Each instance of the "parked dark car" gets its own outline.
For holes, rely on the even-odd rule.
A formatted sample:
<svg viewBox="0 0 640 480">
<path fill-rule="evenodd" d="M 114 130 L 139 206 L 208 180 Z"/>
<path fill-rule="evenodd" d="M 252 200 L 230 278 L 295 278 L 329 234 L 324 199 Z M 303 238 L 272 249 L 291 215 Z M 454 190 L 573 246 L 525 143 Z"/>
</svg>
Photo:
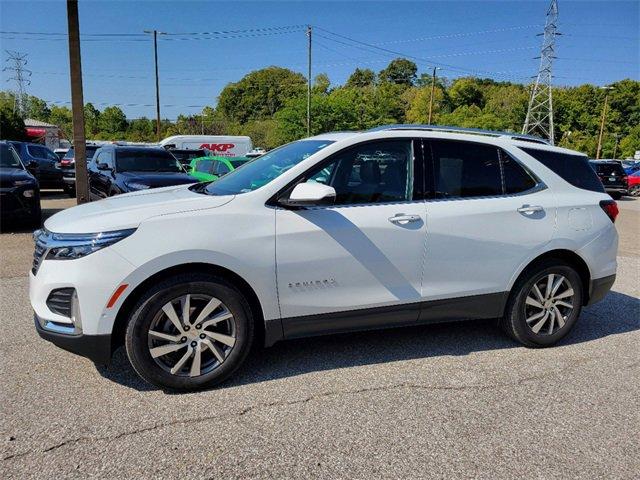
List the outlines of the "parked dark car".
<svg viewBox="0 0 640 480">
<path fill-rule="evenodd" d="M 184 149 L 171 149 L 167 150 L 183 165 L 188 168 L 192 159 L 201 157 L 209 155 L 209 150 L 200 149 L 196 150 Z"/>
<path fill-rule="evenodd" d="M 72 145 L 66 153 L 60 162 L 60 166 L 63 173 L 63 179 L 65 192 L 71 197 L 75 197 L 75 185 L 76 181 L 75 170 L 75 151 Z M 93 157 L 93 156 L 100 146 L 98 145 L 86 145 L 86 158 L 88 165 Z"/>
<path fill-rule="evenodd" d="M 12 145 L 5 141 L 0 141 L 0 223 L 12 221 L 23 223 L 35 228 L 40 227 L 41 215 L 39 185 L 35 177 L 26 168 Z"/>
<path fill-rule="evenodd" d="M 88 167 L 89 177 L 89 190 L 91 201 L 123 193 L 168 186 L 196 183 L 196 179 L 186 173 L 181 165 L 172 154 L 160 147 L 137 147 L 110 145 L 98 149 Z"/>
<path fill-rule="evenodd" d="M 589 162 L 598 176 L 604 187 L 606 192 L 614 199 L 619 199 L 623 195 L 628 195 L 628 177 L 621 164 L 619 161 L 609 160 L 593 160 Z"/>
<path fill-rule="evenodd" d="M 38 167 L 35 175 L 39 182 L 40 188 L 56 189 L 60 189 L 64 188 L 62 171 L 59 165 L 60 161 L 58 157 L 52 150 L 45 146 L 40 144 L 25 142 L 9 141 L 20 157 L 24 165 L 29 165 L 33 162 L 37 163 Z"/>
</svg>

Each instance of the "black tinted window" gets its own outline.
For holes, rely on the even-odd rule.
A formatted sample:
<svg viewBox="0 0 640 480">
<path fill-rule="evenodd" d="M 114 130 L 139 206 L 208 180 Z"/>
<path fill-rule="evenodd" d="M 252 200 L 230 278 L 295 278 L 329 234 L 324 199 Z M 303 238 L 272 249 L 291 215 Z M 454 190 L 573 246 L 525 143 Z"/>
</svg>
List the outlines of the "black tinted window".
<svg viewBox="0 0 640 480">
<path fill-rule="evenodd" d="M 18 168 L 22 169 L 22 165 L 18 156 L 14 149 L 7 144 L 0 144 L 0 167 L 11 168 Z"/>
<path fill-rule="evenodd" d="M 609 163 L 591 162 L 592 166 L 599 175 L 608 176 L 621 176 L 625 175 L 624 169 L 621 164 L 617 163 Z"/>
<path fill-rule="evenodd" d="M 200 160 L 196 162 L 196 166 L 195 170 L 196 172 L 205 173 L 209 174 L 212 173 L 213 164 L 213 160 Z"/>
<path fill-rule="evenodd" d="M 447 141 L 430 141 L 433 154 L 433 160 L 435 191 L 435 198 L 477 197 L 482 196 L 493 196 L 502 194 L 502 183 L 498 150 L 491 146 L 467 142 Z"/>
<path fill-rule="evenodd" d="M 310 173 L 308 178 L 313 181 L 330 185 L 336 190 L 336 199 L 335 204 L 358 204 L 402 201 L 411 200 L 413 195 L 413 176 L 412 167 L 413 161 L 412 144 L 411 140 L 396 140 L 383 142 L 369 143 L 351 148 L 338 154 L 334 161 L 320 169 Z"/>
<path fill-rule="evenodd" d="M 513 194 L 523 192 L 532 188 L 537 184 L 536 180 L 531 176 L 527 170 L 508 154 L 501 152 L 502 165 L 503 171 L 505 194 Z"/>
<path fill-rule="evenodd" d="M 116 155 L 117 170 L 121 172 L 126 171 L 182 172 L 183 171 L 175 157 L 165 150 L 148 148 L 136 150 L 128 149 L 117 150 Z"/>
<path fill-rule="evenodd" d="M 573 186 L 587 190 L 598 192 L 604 192 L 603 186 L 594 171 L 589 164 L 587 156 L 568 154 L 550 151 L 526 148 L 521 149 L 533 157 Z"/>
</svg>

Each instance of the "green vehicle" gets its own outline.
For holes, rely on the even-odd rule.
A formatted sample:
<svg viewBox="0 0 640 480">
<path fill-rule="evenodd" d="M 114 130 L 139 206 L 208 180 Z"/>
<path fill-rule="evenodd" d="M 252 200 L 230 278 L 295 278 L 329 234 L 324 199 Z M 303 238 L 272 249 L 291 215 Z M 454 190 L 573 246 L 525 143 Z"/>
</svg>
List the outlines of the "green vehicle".
<svg viewBox="0 0 640 480">
<path fill-rule="evenodd" d="M 192 159 L 188 168 L 188 173 L 202 182 L 215 181 L 222 176 L 234 170 L 252 159 L 247 157 L 233 157 L 231 158 L 215 156 L 206 156 Z"/>
</svg>

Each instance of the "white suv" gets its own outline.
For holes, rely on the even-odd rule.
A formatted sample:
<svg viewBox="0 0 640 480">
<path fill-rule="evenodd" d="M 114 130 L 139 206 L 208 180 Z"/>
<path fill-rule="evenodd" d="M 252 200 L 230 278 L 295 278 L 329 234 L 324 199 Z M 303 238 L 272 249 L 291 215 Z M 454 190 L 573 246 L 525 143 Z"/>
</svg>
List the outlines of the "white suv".
<svg viewBox="0 0 640 480">
<path fill-rule="evenodd" d="M 283 339 L 345 331 L 464 319 L 495 318 L 518 341 L 529 347 L 550 346 L 565 336 L 574 325 L 583 306 L 600 300 L 612 286 L 616 271 L 617 233 L 613 224 L 618 208 L 604 190 L 584 155 L 549 145 L 537 138 L 504 133 L 397 124 L 365 132 L 331 133 L 290 143 L 258 158 L 215 182 L 129 193 L 66 210 L 46 220 L 45 229 L 35 233 L 36 247 L 30 281 L 30 296 L 39 335 L 61 347 L 100 362 L 108 361 L 113 350 L 124 343 L 133 368 L 148 382 L 169 389 L 194 389 L 217 384 L 230 376 L 242 364 L 253 344 L 270 345 Z"/>
</svg>

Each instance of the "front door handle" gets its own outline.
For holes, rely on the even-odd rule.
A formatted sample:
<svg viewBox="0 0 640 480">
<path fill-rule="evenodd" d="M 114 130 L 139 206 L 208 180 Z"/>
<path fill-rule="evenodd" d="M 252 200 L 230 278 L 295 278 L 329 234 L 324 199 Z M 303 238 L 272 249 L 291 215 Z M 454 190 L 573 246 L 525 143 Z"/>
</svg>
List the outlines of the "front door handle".
<svg viewBox="0 0 640 480">
<path fill-rule="evenodd" d="M 404 225 L 408 223 L 420 221 L 421 219 L 422 218 L 418 215 L 395 214 L 397 215 L 388 218 L 390 222 L 395 224 Z"/>
<path fill-rule="evenodd" d="M 544 210 L 542 206 L 536 205 L 524 205 L 516 210 L 518 211 L 518 212 L 526 215 L 530 215 L 536 212 L 539 212 Z"/>
</svg>

